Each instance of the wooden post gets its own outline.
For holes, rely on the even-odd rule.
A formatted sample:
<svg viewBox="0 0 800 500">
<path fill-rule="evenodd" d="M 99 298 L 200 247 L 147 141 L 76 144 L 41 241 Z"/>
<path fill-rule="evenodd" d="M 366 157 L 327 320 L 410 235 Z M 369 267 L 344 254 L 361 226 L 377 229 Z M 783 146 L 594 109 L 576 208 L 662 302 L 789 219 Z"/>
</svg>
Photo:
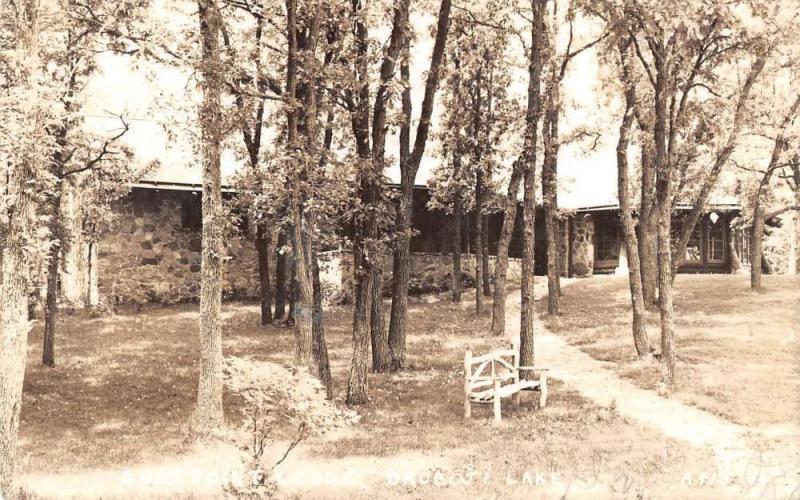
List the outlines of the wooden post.
<svg viewBox="0 0 800 500">
<path fill-rule="evenodd" d="M 499 397 L 500 383 L 499 379 L 495 379 L 494 382 L 493 407 L 494 418 L 493 423 L 495 425 L 499 425 L 501 422 L 501 398 Z"/>
<path fill-rule="evenodd" d="M 467 350 L 465 354 L 464 364 L 465 372 L 465 377 L 464 390 L 465 394 L 464 405 L 464 418 L 468 420 L 471 416 L 471 406 L 470 399 L 471 385 L 470 381 L 471 377 L 471 366 L 472 354 L 470 350 Z"/>
<path fill-rule="evenodd" d="M 546 405 L 547 395 L 548 391 L 547 386 L 547 372 L 542 372 L 539 378 L 540 384 L 540 399 L 539 403 L 540 409 L 544 408 Z"/>
</svg>

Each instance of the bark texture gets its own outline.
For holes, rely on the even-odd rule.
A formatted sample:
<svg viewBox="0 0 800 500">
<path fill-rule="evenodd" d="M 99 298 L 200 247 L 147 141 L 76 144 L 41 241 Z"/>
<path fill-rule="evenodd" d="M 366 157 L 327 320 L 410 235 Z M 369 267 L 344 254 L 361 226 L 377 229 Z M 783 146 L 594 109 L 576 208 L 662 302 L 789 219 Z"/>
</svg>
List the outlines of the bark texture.
<svg viewBox="0 0 800 500">
<path fill-rule="evenodd" d="M 224 253 L 223 236 L 223 220 L 225 215 L 222 205 L 220 158 L 222 134 L 221 95 L 222 83 L 219 43 L 220 17 L 215 0 L 198 0 L 202 53 L 201 67 L 203 98 L 201 106 L 200 119 L 203 163 L 201 279 L 200 304 L 200 372 L 194 422 L 196 430 L 202 434 L 207 434 L 221 427 L 224 422 L 222 395 L 223 389 L 223 361 L 221 315 L 223 257 Z"/>
<path fill-rule="evenodd" d="M 33 166 L 26 161 L 11 166 L 5 182 L 5 195 L 13 208 L 11 212 L 3 215 L 6 225 L 0 265 L 0 496 L 12 498 L 16 493 L 14 486 L 15 461 L 26 357 L 26 349 L 30 325 L 28 321 L 28 289 L 29 279 L 25 249 L 29 232 L 35 226 L 34 213 L 35 204 L 30 182 L 34 177 Z M 38 70 L 39 1 L 27 0 L 17 4 L 12 21 L 17 43 L 19 58 L 15 67 L 15 83 L 25 91 L 33 91 L 35 87 L 35 74 Z M 36 112 L 29 112 L 22 119 L 24 128 L 32 132 L 38 127 Z"/>
<path fill-rule="evenodd" d="M 666 139 L 668 118 L 667 104 L 669 100 L 670 79 L 664 67 L 666 63 L 663 58 L 656 66 L 655 95 L 655 119 L 654 130 L 657 208 L 658 262 L 658 277 L 659 311 L 661 326 L 661 354 L 663 382 L 668 386 L 674 386 L 676 379 L 676 355 L 674 337 L 674 317 L 672 279 L 671 224 L 672 178 L 667 151 Z"/>
<path fill-rule="evenodd" d="M 488 237 L 488 215 L 483 215 L 481 218 L 481 223 L 482 227 L 481 232 L 481 246 L 482 286 L 482 291 L 484 296 L 492 296 L 489 260 Z"/>
<path fill-rule="evenodd" d="M 538 0 L 530 0 L 533 14 L 532 33 L 529 70 L 528 99 L 526 115 L 526 121 L 523 182 L 524 186 L 523 209 L 523 239 L 520 329 L 520 364 L 524 366 L 534 366 L 534 312 L 535 308 L 534 295 L 535 235 L 535 220 L 536 206 L 535 201 L 536 181 L 535 172 L 538 129 L 541 112 L 541 81 L 545 4 Z M 527 378 L 533 375 L 529 372 L 524 372 Z"/>
<path fill-rule="evenodd" d="M 320 269 L 316 252 L 313 252 L 313 307 L 312 330 L 314 357 L 318 365 L 318 376 L 326 390 L 326 396 L 329 400 L 333 399 L 333 387 L 329 359 L 325 337 L 324 320 L 324 313 L 320 275 Z"/>
<path fill-rule="evenodd" d="M 62 197 L 61 192 L 63 181 L 61 181 L 53 197 L 52 206 L 53 215 L 50 224 L 50 230 L 53 243 L 50 249 L 47 271 L 47 285 L 45 307 L 45 325 L 43 339 L 42 365 L 51 367 L 55 367 L 55 350 L 54 346 L 58 316 L 58 289 L 60 266 L 62 252 L 63 228 L 61 222 L 61 211 Z"/>
<path fill-rule="evenodd" d="M 462 277 L 461 254 L 462 240 L 463 209 L 463 201 L 457 193 L 454 201 L 453 216 L 453 236 L 451 254 L 452 252 L 452 302 L 460 302 L 462 293 L 462 285 L 461 281 Z"/>
<path fill-rule="evenodd" d="M 475 306 L 476 314 L 480 315 L 482 311 L 482 289 L 483 273 L 483 240 L 482 236 L 483 232 L 482 214 L 483 204 L 482 206 L 483 187 L 482 174 L 479 170 L 476 174 L 475 191 L 474 195 L 475 203 L 475 213 L 473 219 L 473 239 L 475 250 L 475 260 L 474 264 L 475 270 Z"/>
<path fill-rule="evenodd" d="M 638 244 L 632 212 L 629 185 L 629 173 L 627 157 L 629 141 L 629 136 L 634 118 L 633 113 L 636 97 L 635 86 L 631 83 L 628 52 L 630 47 L 621 42 L 619 47 L 623 70 L 623 81 L 626 87 L 625 96 L 626 109 L 619 131 L 619 137 L 616 150 L 618 173 L 618 195 L 624 243 L 628 258 L 629 270 L 629 284 L 632 307 L 632 331 L 635 347 L 639 358 L 645 357 L 650 351 L 650 344 L 646 329 L 645 318 L 645 306 L 639 257 Z"/>
<path fill-rule="evenodd" d="M 370 271 L 372 275 L 372 282 L 371 301 L 372 307 L 370 316 L 372 357 L 372 372 L 383 372 L 388 370 L 391 365 L 391 353 L 389 348 L 388 335 L 384 316 L 382 291 L 383 285 L 382 272 L 377 266 L 373 266 Z"/>
<path fill-rule="evenodd" d="M 272 313 L 272 290 L 270 281 L 269 253 L 271 241 L 269 233 L 264 223 L 259 223 L 257 227 L 257 232 L 255 242 L 259 266 L 259 289 L 261 312 L 261 326 L 265 325 L 272 324 L 273 320 Z"/>
<path fill-rule="evenodd" d="M 495 265 L 494 286 L 494 295 L 491 331 L 493 335 L 504 335 L 505 329 L 506 282 L 508 266 L 508 253 L 517 212 L 517 199 L 522 178 L 523 170 L 521 161 L 514 161 L 505 202 L 503 222 L 500 235 Z"/>
<path fill-rule="evenodd" d="M 370 312 L 369 301 L 371 297 L 373 281 L 369 276 L 369 268 L 362 263 L 365 258 L 356 240 L 354 244 L 354 269 L 364 276 L 356 277 L 355 284 L 353 313 L 353 351 L 346 400 L 347 405 L 357 405 L 366 403 L 368 399 L 368 380 L 367 371 L 370 342 Z"/>
<path fill-rule="evenodd" d="M 647 308 L 655 308 L 657 304 L 657 252 L 658 248 L 657 237 L 657 200 L 655 194 L 655 167 L 652 149 L 652 141 L 646 135 L 643 139 L 641 165 L 642 172 L 641 183 L 641 194 L 639 216 L 639 250 L 644 302 Z M 652 136 L 652 129 L 644 129 L 645 133 L 649 130 Z"/>
<path fill-rule="evenodd" d="M 401 80 L 404 84 L 401 101 L 403 118 L 400 129 L 400 155 L 401 193 L 397 215 L 397 242 L 393 256 L 392 295 L 389 328 L 389 332 L 385 341 L 373 342 L 373 371 L 384 371 L 391 367 L 391 359 L 385 359 L 392 355 L 388 348 L 388 338 L 406 338 L 408 299 L 408 284 L 410 276 L 410 247 L 414 186 L 417 172 L 410 160 L 411 149 L 410 142 L 412 105 L 410 92 L 409 37 L 403 32 L 403 56 L 400 63 Z"/>
<path fill-rule="evenodd" d="M 276 275 L 275 298 L 275 304 L 274 319 L 283 319 L 286 313 L 287 277 L 287 261 L 286 250 L 287 242 L 286 231 L 281 229 L 278 235 L 276 250 Z"/>
</svg>

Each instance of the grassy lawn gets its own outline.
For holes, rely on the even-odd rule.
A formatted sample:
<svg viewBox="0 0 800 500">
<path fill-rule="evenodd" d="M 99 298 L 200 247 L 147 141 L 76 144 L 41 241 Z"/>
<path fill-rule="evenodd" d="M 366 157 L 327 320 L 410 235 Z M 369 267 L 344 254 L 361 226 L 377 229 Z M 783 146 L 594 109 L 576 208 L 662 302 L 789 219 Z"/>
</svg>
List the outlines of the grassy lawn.
<svg viewBox="0 0 800 500">
<path fill-rule="evenodd" d="M 741 424 L 771 429 L 797 425 L 800 412 L 800 374 L 797 369 L 800 352 L 800 281 L 797 277 L 764 276 L 764 292 L 750 292 L 748 276 L 714 275 L 678 275 L 675 285 L 676 337 L 679 365 L 679 384 L 672 397 Z M 595 358 L 612 364 L 620 376 L 631 380 L 643 388 L 654 389 L 660 379 L 659 363 L 636 361 L 630 329 L 630 299 L 626 277 L 600 277 L 579 281 L 570 286 L 562 300 L 562 316 L 544 317 L 546 326 Z M 660 337 L 657 311 L 648 313 L 648 335 L 658 350 Z"/>
<path fill-rule="evenodd" d="M 379 374 L 370 378 L 371 404 L 357 409 L 361 419 L 351 432 L 306 441 L 292 458 L 294 466 L 379 467 L 374 491 L 362 489 L 301 488 L 296 494 L 303 498 L 401 498 L 458 498 L 467 495 L 494 498 L 529 497 L 532 493 L 543 498 L 559 497 L 568 488 L 589 494 L 591 486 L 626 496 L 646 488 L 649 497 L 670 498 L 687 494 L 682 479 L 687 471 L 713 470 L 711 451 L 692 448 L 624 419 L 612 408 L 597 407 L 557 381 L 552 382 L 547 409 L 537 410 L 534 402 L 523 400 L 522 408 L 504 407 L 504 425 L 490 426 L 491 408 L 475 407 L 472 421 L 462 420 L 463 354 L 468 345 L 476 352 L 489 351 L 498 341 L 488 336 L 490 316 L 475 317 L 471 301 L 457 306 L 440 297 L 411 303 L 408 338 L 411 370 L 400 374 Z M 40 367 L 42 326 L 37 324 L 31 336 L 21 424 L 20 472 L 26 474 L 59 474 L 154 463 L 167 457 L 190 453 L 193 446 L 187 436 L 186 423 L 192 413 L 197 377 L 196 311 L 186 305 L 106 318 L 62 317 L 57 344 L 57 369 Z M 229 304 L 225 309 L 225 356 L 245 356 L 287 364 L 293 357 L 292 329 L 257 326 L 257 307 Z M 344 397 L 351 353 L 350 310 L 343 307 L 328 312 L 326 329 L 338 402 Z M 482 479 L 474 484 L 438 486 L 420 480 L 395 483 L 385 479 L 409 457 L 427 472 L 442 471 L 447 477 L 476 470 Z M 621 298 L 623 288 L 599 280 L 582 283 L 566 291 L 565 310 L 591 308 L 571 301 L 581 287 L 611 286 Z M 226 412 L 231 423 L 241 419 L 241 401 L 226 393 Z M 530 484 L 544 472 L 547 484 Z M 692 489 L 692 495 L 706 491 Z"/>
</svg>

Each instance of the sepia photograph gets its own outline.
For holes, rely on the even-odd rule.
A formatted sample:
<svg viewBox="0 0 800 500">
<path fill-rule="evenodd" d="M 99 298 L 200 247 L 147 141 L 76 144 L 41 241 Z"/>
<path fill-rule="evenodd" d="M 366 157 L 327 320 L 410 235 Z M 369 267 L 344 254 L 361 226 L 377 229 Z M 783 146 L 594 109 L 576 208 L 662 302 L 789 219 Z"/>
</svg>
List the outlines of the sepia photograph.
<svg viewBox="0 0 800 500">
<path fill-rule="evenodd" d="M 800 0 L 0 0 L 0 500 L 249 499 L 306 500 L 552 500 L 800 499 Z"/>
</svg>

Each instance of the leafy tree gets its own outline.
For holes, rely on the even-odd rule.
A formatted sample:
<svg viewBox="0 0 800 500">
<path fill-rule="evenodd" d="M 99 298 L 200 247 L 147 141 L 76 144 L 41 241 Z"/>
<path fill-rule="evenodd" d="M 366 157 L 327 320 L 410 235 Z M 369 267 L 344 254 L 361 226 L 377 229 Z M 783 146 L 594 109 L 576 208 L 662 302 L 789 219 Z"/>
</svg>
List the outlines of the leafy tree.
<svg viewBox="0 0 800 500">
<path fill-rule="evenodd" d="M 488 270 L 487 227 L 487 212 L 494 197 L 494 176 L 500 169 L 510 151 L 501 145 L 511 137 L 510 126 L 515 120 L 518 108 L 507 92 L 511 79 L 512 63 L 508 48 L 511 31 L 511 9 L 508 4 L 490 3 L 460 6 L 453 20 L 454 41 L 449 51 L 449 76 L 447 80 L 445 99 L 445 125 L 441 135 L 444 162 L 435 174 L 431 205 L 443 208 L 455 214 L 453 252 L 454 298 L 460 297 L 460 257 L 461 249 L 460 220 L 465 209 L 474 213 L 472 234 L 475 253 L 476 312 L 480 314 L 482 307 L 482 296 L 490 294 Z M 507 241 L 504 253 L 507 258 Z M 501 278 L 504 286 L 505 274 Z"/>
<path fill-rule="evenodd" d="M 224 42 L 226 55 L 226 68 L 225 89 L 233 97 L 235 105 L 231 110 L 229 119 L 242 139 L 234 148 L 249 166 L 247 173 L 239 176 L 237 183 L 241 192 L 250 196 L 242 196 L 239 205 L 254 223 L 255 231 L 255 246 L 258 258 L 259 288 L 261 307 L 261 325 L 273 323 L 272 305 L 273 299 L 269 265 L 272 236 L 270 224 L 276 220 L 276 214 L 270 214 L 270 207 L 252 204 L 260 187 L 269 175 L 264 159 L 266 140 L 264 136 L 268 130 L 268 104 L 280 101 L 283 90 L 277 77 L 278 69 L 283 63 L 270 41 L 282 35 L 268 19 L 282 15 L 280 3 L 259 0 L 250 2 L 226 1 L 230 7 L 225 16 Z M 277 286 L 282 304 L 276 304 L 276 317 L 283 316 L 285 285 L 283 280 L 285 272 L 284 241 L 278 245 L 279 259 L 282 265 L 277 274 L 281 286 Z"/>
<path fill-rule="evenodd" d="M 58 22 L 48 29 L 56 41 L 43 48 L 41 56 L 47 67 L 48 84 L 59 94 L 60 123 L 47 130 L 56 146 L 49 165 L 54 185 L 48 196 L 50 243 L 47 268 L 47 284 L 42 365 L 55 366 L 54 342 L 58 308 L 58 283 L 62 256 L 69 248 L 71 241 L 62 211 L 62 201 L 68 189 L 74 191 L 79 198 L 83 212 L 93 207 L 92 217 L 99 217 L 113 199 L 127 192 L 129 183 L 142 175 L 148 167 L 141 169 L 133 165 L 131 151 L 119 144 L 119 140 L 129 131 L 129 124 L 120 116 L 120 127 L 107 135 L 90 132 L 83 122 L 84 89 L 88 80 L 96 73 L 98 55 L 106 53 L 127 53 L 130 45 L 122 33 L 131 33 L 133 26 L 141 20 L 144 3 L 118 2 L 97 2 L 90 4 L 69 0 L 61 0 L 58 4 Z"/>
<path fill-rule="evenodd" d="M 379 219 L 382 212 L 381 193 L 381 181 L 385 165 L 385 150 L 389 104 L 393 90 L 392 85 L 397 62 L 406 43 L 409 2 L 404 0 L 393 4 L 392 26 L 389 42 L 383 54 L 378 75 L 378 85 L 374 100 L 370 99 L 369 28 L 361 2 L 354 2 L 352 86 L 345 89 L 343 98 L 350 115 L 356 154 L 359 160 L 360 173 L 358 179 L 360 204 L 353 217 L 354 306 L 353 335 L 354 348 L 346 401 L 350 404 L 361 404 L 367 402 L 367 358 L 370 340 L 374 338 L 372 351 L 386 352 L 383 339 L 389 343 L 390 368 L 403 369 L 405 365 L 405 330 L 392 329 L 385 338 L 382 333 L 382 314 L 377 291 L 380 249 L 378 242 Z M 413 177 L 408 174 L 417 170 L 425 149 L 438 79 L 438 69 L 443 56 L 448 30 L 450 11 L 450 0 L 443 0 L 439 10 L 431 67 L 426 83 L 426 90 L 413 149 L 401 154 L 409 162 L 406 166 L 406 179 L 413 186 Z M 377 359 L 375 370 L 386 369 L 385 360 Z M 411 148 L 406 135 L 401 142 Z M 405 110 L 410 110 L 410 101 L 406 99 Z"/>
<path fill-rule="evenodd" d="M 616 32 L 614 39 L 629 37 L 638 65 L 636 74 L 649 83 L 637 97 L 633 110 L 642 132 L 642 203 L 650 206 L 640 212 L 640 244 L 652 229 L 647 219 L 650 210 L 656 213 L 658 250 L 658 289 L 661 326 L 661 352 L 663 379 L 667 386 L 674 385 L 676 376 L 672 284 L 689 238 L 723 169 L 727 163 L 740 135 L 753 85 L 762 71 L 767 54 L 762 34 L 752 35 L 743 23 L 740 9 L 745 9 L 747 16 L 768 16 L 759 3 L 738 2 L 724 5 L 712 2 L 686 0 L 679 5 L 666 6 L 655 2 L 596 2 L 585 7 L 588 11 L 601 18 Z M 673 242 L 670 230 L 673 210 L 678 200 L 692 199 L 692 211 L 683 221 L 679 239 Z M 645 267 L 647 248 L 641 249 L 643 290 L 653 270 Z M 750 62 L 744 79 L 724 78 L 734 72 Z M 655 191 L 650 192 L 650 163 L 654 169 Z M 687 16 L 674 17 L 675 8 L 685 12 Z M 710 170 L 703 161 L 711 163 Z"/>
<path fill-rule="evenodd" d="M 547 25 L 546 52 L 548 73 L 545 85 L 542 134 L 543 150 L 542 181 L 542 190 L 545 213 L 545 231 L 547 242 L 548 313 L 554 315 L 559 313 L 561 260 L 561 228 L 558 211 L 558 158 L 561 142 L 559 131 L 560 118 L 563 112 L 563 82 L 570 64 L 575 57 L 590 49 L 607 36 L 607 32 L 595 39 L 579 45 L 576 39 L 574 26 L 577 13 L 575 2 L 567 1 L 566 8 L 560 8 L 558 0 L 552 0 L 550 21 Z M 563 51 L 559 49 L 558 42 L 566 26 L 567 41 Z"/>
<path fill-rule="evenodd" d="M 413 194 L 416 177 L 429 137 L 431 120 L 436 92 L 439 85 L 449 29 L 451 1 L 442 1 L 438 13 L 435 40 L 425 84 L 424 96 L 421 104 L 420 119 L 416 129 L 413 144 L 411 140 L 412 129 L 411 125 L 412 103 L 409 76 L 409 63 L 410 37 L 408 28 L 404 29 L 401 36 L 403 55 L 400 66 L 401 76 L 404 86 L 402 94 L 402 118 L 400 130 L 400 151 L 401 193 L 396 226 L 397 241 L 393 257 L 393 285 L 388 340 L 390 346 L 391 368 L 396 370 L 405 368 L 405 360 L 408 292 L 410 257 L 411 222 L 413 202 Z M 404 13 L 404 22 L 408 24 L 408 6 L 411 2 L 406 2 Z"/>
<path fill-rule="evenodd" d="M 797 91 L 798 80 L 797 36 L 791 27 L 800 17 L 800 10 L 784 9 L 780 20 L 772 24 L 769 39 L 774 40 L 764 72 L 765 76 L 754 91 L 753 117 L 746 125 L 746 140 L 734 161 L 737 168 L 737 179 L 744 207 L 742 218 L 750 225 L 750 259 L 751 289 L 758 290 L 762 287 L 761 278 L 764 259 L 763 252 L 763 239 L 767 223 L 787 212 L 794 211 L 796 216 L 800 208 L 798 189 L 800 170 L 798 163 L 798 152 L 800 148 L 800 95 Z"/>
</svg>

